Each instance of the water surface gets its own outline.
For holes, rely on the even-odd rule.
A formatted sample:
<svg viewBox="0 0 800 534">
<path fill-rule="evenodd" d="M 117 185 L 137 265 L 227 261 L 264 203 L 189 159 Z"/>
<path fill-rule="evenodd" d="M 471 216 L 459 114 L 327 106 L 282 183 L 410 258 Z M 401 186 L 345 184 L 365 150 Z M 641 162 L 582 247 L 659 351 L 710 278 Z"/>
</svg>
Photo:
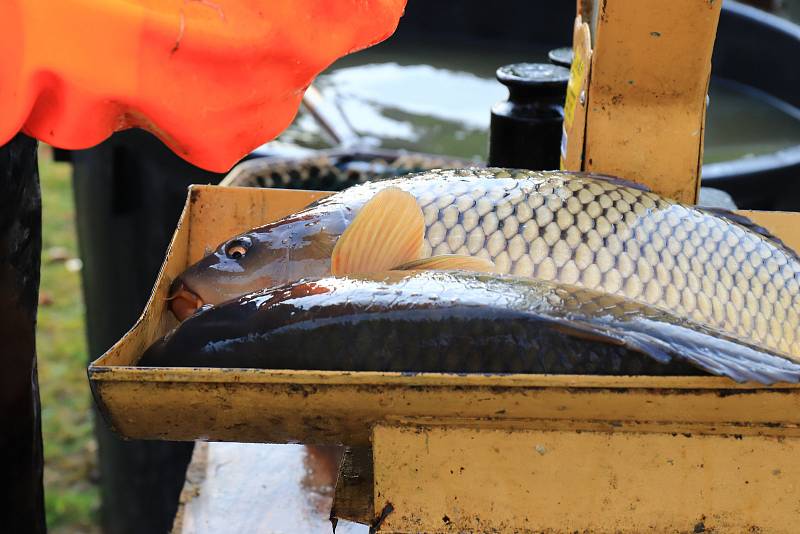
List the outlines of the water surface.
<svg viewBox="0 0 800 534">
<path fill-rule="evenodd" d="M 525 61 L 546 61 L 547 48 L 500 47 L 495 42 L 444 46 L 434 43 L 420 44 L 414 48 L 385 46 L 367 50 L 342 59 L 321 75 L 315 83 L 330 106 L 337 106 L 354 131 L 366 138 L 366 145 L 410 150 L 484 160 L 488 151 L 488 133 L 491 105 L 507 97 L 507 90 L 493 78 L 496 68 L 503 64 Z M 765 154 L 800 144 L 800 110 L 744 85 L 712 78 L 709 95 L 704 163 L 711 163 Z M 309 148 L 323 148 L 331 145 L 310 115 L 302 109 L 295 122 L 281 137 L 282 141 Z"/>
</svg>

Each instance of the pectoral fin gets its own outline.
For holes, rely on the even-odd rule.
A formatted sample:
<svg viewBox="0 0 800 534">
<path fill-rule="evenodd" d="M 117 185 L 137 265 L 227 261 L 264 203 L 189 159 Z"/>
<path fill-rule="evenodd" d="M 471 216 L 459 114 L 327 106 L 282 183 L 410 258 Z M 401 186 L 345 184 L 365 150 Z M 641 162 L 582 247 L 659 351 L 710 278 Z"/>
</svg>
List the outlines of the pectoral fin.
<svg viewBox="0 0 800 534">
<path fill-rule="evenodd" d="M 493 262 L 487 259 L 478 257 L 463 255 L 448 254 L 435 256 L 428 258 L 415 260 L 393 267 L 392 270 L 460 270 L 491 273 L 495 272 L 495 266 Z"/>
<path fill-rule="evenodd" d="M 395 266 L 419 259 L 422 250 L 424 234 L 424 216 L 413 195 L 395 187 L 391 187 L 381 191 L 366 203 L 338 240 L 333 250 L 331 258 L 331 271 L 334 276 L 382 271 L 388 270 Z"/>
</svg>

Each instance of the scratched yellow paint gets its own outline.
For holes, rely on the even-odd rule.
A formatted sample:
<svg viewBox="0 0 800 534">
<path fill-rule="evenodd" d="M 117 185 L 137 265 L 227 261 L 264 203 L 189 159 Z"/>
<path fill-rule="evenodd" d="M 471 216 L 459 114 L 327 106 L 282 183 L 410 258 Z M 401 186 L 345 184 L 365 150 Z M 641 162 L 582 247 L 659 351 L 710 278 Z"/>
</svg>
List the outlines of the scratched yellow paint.
<svg viewBox="0 0 800 534">
<path fill-rule="evenodd" d="M 707 90 L 710 76 L 712 51 L 722 2 L 717 0 L 674 0 L 658 2 L 643 2 L 639 0 L 603 0 L 598 7 L 596 25 L 593 29 L 593 46 L 585 121 L 585 152 L 580 169 L 618 176 L 647 185 L 657 193 L 687 203 L 695 203 L 698 196 L 703 149 Z M 566 168 L 579 170 L 574 163 Z"/>
</svg>

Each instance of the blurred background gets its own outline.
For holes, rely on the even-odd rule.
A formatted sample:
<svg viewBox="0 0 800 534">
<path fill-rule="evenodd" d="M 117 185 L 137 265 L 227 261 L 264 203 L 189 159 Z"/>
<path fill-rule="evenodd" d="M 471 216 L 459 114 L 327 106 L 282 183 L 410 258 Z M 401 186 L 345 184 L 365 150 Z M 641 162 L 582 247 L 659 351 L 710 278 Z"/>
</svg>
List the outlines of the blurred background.
<svg viewBox="0 0 800 534">
<path fill-rule="evenodd" d="M 215 183 L 223 177 L 188 166 L 144 132 L 122 132 L 95 149 L 66 153 L 41 145 L 39 162 L 43 199 L 43 243 L 41 288 L 37 337 L 45 462 L 46 517 L 51 533 L 166 531 L 192 444 L 121 443 L 101 425 L 95 434 L 93 405 L 85 371 L 87 362 L 99 356 L 132 325 L 146 301 L 190 183 Z M 534 2 L 521 13 L 514 2 L 492 4 L 492 13 L 475 16 L 486 4 L 468 1 L 425 7 L 412 0 L 396 35 L 386 43 L 338 61 L 315 82 L 337 140 L 305 108 L 278 141 L 263 146 L 251 156 L 303 157 L 333 146 L 355 150 L 400 149 L 451 156 L 477 162 L 486 160 L 490 106 L 506 97 L 508 91 L 493 78 L 497 66 L 519 61 L 547 61 L 547 51 L 570 43 L 574 1 Z M 798 59 L 780 46 L 760 52 L 763 63 L 740 59 L 760 36 L 736 33 L 740 21 L 730 15 L 719 26 L 731 35 L 715 55 L 708 116 L 704 176 L 709 183 L 720 176 L 741 207 L 797 209 L 798 196 L 795 184 L 774 186 L 778 194 L 768 198 L 753 193 L 789 172 L 799 178 L 800 114 L 797 103 Z M 749 3 L 789 21 L 800 22 L 800 0 L 757 0 Z M 772 23 L 783 38 L 795 30 Z M 148 494 L 146 502 L 137 504 L 131 494 Z M 800 32 L 786 41 L 800 46 Z M 98 441 L 106 454 L 98 461 Z M 101 514 L 101 494 L 106 498 Z M 752 65 L 764 65 L 758 73 Z"/>
</svg>

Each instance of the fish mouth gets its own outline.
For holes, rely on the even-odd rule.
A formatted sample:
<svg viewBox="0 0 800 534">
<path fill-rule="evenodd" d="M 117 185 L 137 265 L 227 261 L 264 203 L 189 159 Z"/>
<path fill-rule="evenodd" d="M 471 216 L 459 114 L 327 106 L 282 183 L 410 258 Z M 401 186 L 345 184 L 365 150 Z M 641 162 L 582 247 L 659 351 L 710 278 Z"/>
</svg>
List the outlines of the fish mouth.
<svg viewBox="0 0 800 534">
<path fill-rule="evenodd" d="M 193 314 L 204 305 L 203 300 L 182 281 L 178 279 L 173 282 L 170 290 L 168 299 L 169 301 L 169 307 L 175 317 L 182 322 Z"/>
</svg>

